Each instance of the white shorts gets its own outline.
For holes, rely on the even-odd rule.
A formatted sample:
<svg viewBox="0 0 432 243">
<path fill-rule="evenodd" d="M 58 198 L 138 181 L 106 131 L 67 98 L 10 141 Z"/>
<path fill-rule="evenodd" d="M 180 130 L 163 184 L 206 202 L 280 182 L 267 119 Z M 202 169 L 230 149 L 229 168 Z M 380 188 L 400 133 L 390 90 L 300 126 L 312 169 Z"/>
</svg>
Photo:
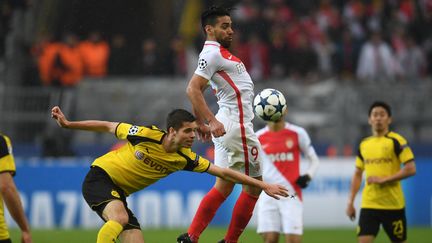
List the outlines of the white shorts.
<svg viewBox="0 0 432 243">
<path fill-rule="evenodd" d="M 250 176 L 253 177 L 258 177 L 262 175 L 262 170 L 261 166 L 262 162 L 260 152 L 262 151 L 260 143 L 254 131 L 252 122 L 244 123 L 242 127 L 238 121 L 238 115 L 232 114 L 226 109 L 220 109 L 216 116 L 216 117 L 224 126 L 226 133 L 223 137 L 213 138 L 213 142 L 215 147 L 215 164 L 223 168 L 230 168 Z M 250 161 L 246 164 L 244 161 Z"/>
<path fill-rule="evenodd" d="M 297 198 L 281 198 L 280 200 L 276 200 L 263 193 L 262 192 L 257 203 L 257 233 L 273 232 L 277 232 L 285 234 L 290 234 L 303 235 L 303 208 L 302 201 Z"/>
</svg>

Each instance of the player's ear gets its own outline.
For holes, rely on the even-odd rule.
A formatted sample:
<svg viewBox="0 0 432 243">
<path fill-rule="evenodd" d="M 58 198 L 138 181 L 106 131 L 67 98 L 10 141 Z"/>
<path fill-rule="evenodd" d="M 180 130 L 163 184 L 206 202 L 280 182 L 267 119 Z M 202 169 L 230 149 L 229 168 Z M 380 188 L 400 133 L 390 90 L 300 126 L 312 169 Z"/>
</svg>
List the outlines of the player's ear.
<svg viewBox="0 0 432 243">
<path fill-rule="evenodd" d="M 169 133 L 171 134 L 175 134 L 176 130 L 172 127 L 171 126 L 168 130 Z"/>
<path fill-rule="evenodd" d="M 213 33 L 213 26 L 212 26 L 208 24 L 209 25 L 206 25 L 204 29 L 205 29 L 206 34 L 208 35 Z"/>
</svg>

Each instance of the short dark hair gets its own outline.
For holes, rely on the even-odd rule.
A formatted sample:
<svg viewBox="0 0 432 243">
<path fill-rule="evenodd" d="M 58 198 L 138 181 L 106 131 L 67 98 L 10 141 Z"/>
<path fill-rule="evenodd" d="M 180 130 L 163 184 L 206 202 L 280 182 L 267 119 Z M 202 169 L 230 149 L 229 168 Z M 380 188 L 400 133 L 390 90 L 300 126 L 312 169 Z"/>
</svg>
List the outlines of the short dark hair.
<svg viewBox="0 0 432 243">
<path fill-rule="evenodd" d="M 393 116 L 392 115 L 392 113 L 390 105 L 385 102 L 381 101 L 376 101 L 372 103 L 369 109 L 368 115 L 370 116 L 373 109 L 373 108 L 377 107 L 381 107 L 385 109 L 389 117 Z"/>
<path fill-rule="evenodd" d="M 233 9 L 229 8 L 225 8 L 220 6 L 211 6 L 210 8 L 204 11 L 201 15 L 201 26 L 205 34 L 205 27 L 206 25 L 210 25 L 214 26 L 218 17 L 229 16 L 230 16 L 230 11 Z"/>
<path fill-rule="evenodd" d="M 169 128 L 172 127 L 176 130 L 180 129 L 183 125 L 184 122 L 194 122 L 196 119 L 194 115 L 193 115 L 189 112 L 183 109 L 175 109 L 169 113 L 166 120 L 167 126 L 167 131 L 169 131 Z"/>
</svg>

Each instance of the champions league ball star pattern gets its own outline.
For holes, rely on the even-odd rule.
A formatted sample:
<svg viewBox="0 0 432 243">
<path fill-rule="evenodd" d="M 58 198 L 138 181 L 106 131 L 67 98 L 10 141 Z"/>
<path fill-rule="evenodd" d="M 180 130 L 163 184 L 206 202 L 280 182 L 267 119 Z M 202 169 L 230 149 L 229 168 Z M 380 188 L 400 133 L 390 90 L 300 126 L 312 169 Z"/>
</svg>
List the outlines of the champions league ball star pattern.
<svg viewBox="0 0 432 243">
<path fill-rule="evenodd" d="M 276 121 L 280 119 L 284 113 L 287 108 L 286 102 L 285 98 L 281 92 L 275 89 L 268 88 L 263 90 L 255 96 L 253 106 L 254 113 L 262 119 L 266 121 Z"/>
</svg>

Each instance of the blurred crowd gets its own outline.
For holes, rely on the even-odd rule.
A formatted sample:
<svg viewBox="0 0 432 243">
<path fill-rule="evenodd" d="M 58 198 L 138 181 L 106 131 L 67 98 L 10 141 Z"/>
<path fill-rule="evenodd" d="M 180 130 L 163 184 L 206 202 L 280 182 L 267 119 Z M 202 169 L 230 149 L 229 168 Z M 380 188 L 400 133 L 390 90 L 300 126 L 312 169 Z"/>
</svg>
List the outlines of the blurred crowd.
<svg viewBox="0 0 432 243">
<path fill-rule="evenodd" d="M 304 0 L 300 1 L 278 0 L 239 0 L 232 11 L 235 31 L 235 39 L 231 49 L 245 64 L 255 81 L 288 78 L 305 82 L 313 82 L 332 77 L 336 77 L 341 80 L 388 81 L 402 81 L 415 83 L 432 73 L 432 0 Z M 26 79 L 35 84 L 72 86 L 78 83 L 85 76 L 100 78 L 109 75 L 147 75 L 184 76 L 188 75 L 188 54 L 190 50 L 181 37 L 174 32 L 168 47 L 158 47 L 158 40 L 151 38 L 140 40 L 138 45 L 131 45 L 131 36 L 112 33 L 103 33 L 97 30 L 80 36 L 72 32 L 65 32 L 58 38 L 53 38 L 54 34 L 39 34 L 34 44 L 29 49 L 29 57 L 33 60 L 26 70 Z M 203 35 L 199 35 L 194 42 L 195 56 L 202 47 Z M 7 22 L 2 21 L 2 27 L 0 31 L 5 32 Z M 2 18 L 6 19 L 7 10 L 3 9 Z M 197 24 L 197 32 L 201 31 Z M 1 49 L 1 55 L 6 51 Z"/>
</svg>

